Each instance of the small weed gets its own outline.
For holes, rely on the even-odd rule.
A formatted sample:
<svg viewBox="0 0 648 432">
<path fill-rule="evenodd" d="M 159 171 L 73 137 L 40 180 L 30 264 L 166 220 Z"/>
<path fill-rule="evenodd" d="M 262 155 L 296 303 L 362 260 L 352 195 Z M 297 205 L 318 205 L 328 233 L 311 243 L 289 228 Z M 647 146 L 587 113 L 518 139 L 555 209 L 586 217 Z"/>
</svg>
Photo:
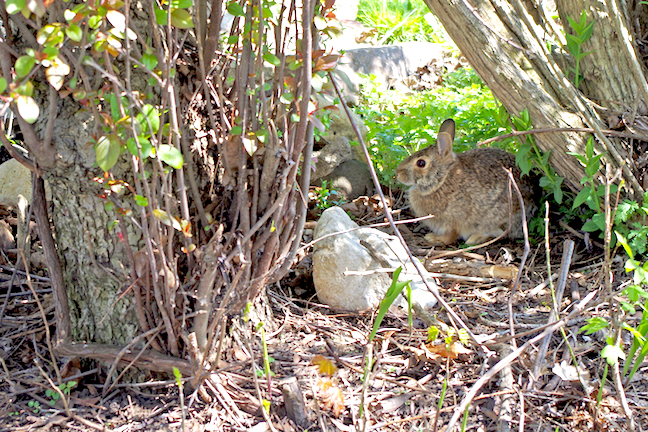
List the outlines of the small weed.
<svg viewBox="0 0 648 432">
<path fill-rule="evenodd" d="M 33 413 L 38 414 L 40 411 L 40 402 L 35 400 L 33 400 L 28 402 L 28 406 L 32 409 Z"/>
<path fill-rule="evenodd" d="M 311 201 L 314 201 L 317 209 L 325 210 L 326 209 L 335 206 L 339 206 L 345 202 L 344 198 L 339 194 L 336 189 L 329 188 L 330 184 L 325 179 L 320 187 L 315 187 L 310 197 Z"/>
<path fill-rule="evenodd" d="M 54 406 L 61 397 L 60 393 L 53 389 L 48 389 L 44 392 L 49 399 L 49 405 Z M 60 391 L 65 395 L 70 395 L 71 389 L 78 384 L 76 381 L 69 381 L 64 383 L 59 386 Z"/>
<path fill-rule="evenodd" d="M 587 19 L 585 11 L 583 10 L 578 22 L 567 16 L 570 27 L 577 33 L 574 35 L 570 33 L 566 32 L 567 48 L 574 58 L 575 66 L 569 69 L 574 75 L 574 83 L 577 88 L 584 78 L 580 71 L 580 60 L 591 52 L 582 52 L 582 45 L 592 36 L 594 21 L 587 23 L 586 20 Z"/>
</svg>

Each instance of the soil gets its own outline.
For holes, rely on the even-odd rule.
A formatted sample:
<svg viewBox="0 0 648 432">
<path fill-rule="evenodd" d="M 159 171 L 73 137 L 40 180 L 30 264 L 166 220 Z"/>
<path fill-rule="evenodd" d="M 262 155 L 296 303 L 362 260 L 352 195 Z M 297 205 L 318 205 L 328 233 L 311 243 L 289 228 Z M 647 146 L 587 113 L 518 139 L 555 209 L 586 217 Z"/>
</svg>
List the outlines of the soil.
<svg viewBox="0 0 648 432">
<path fill-rule="evenodd" d="M 146 374 L 131 376 L 132 385 L 119 382 L 104 393 L 108 365 L 90 364 L 75 358 L 56 358 L 62 382 L 75 382 L 65 392 L 66 408 L 61 397 L 52 390 L 57 378 L 48 341 L 56 328 L 47 274 L 37 260 L 30 270 L 30 280 L 21 272 L 11 281 L 17 251 L 7 248 L 1 254 L 0 299 L 5 304 L 0 331 L 0 432 L 37 430 L 194 431 L 278 430 L 347 431 L 444 430 L 454 414 L 460 425 L 465 416 L 459 406 L 474 389 L 465 417 L 465 430 L 492 431 L 518 430 L 539 431 L 629 431 L 628 418 L 620 402 L 624 393 L 634 423 L 642 429 L 648 428 L 646 365 L 639 367 L 631 382 L 616 386 L 612 367 L 604 381 L 606 363 L 600 354 L 606 344 L 603 331 L 588 335 L 579 331 L 589 317 L 609 318 L 610 301 L 619 301 L 618 292 L 630 283 L 620 254 L 611 261 L 612 289 L 617 297 L 608 296 L 604 281 L 603 252 L 594 241 L 560 221 L 560 215 L 553 214 L 549 239 L 551 271 L 555 276 L 560 272 L 563 250 L 568 239 L 575 242 L 574 257 L 568 270 L 560 318 L 572 314 L 561 331 L 550 332 L 544 362 L 537 361 L 542 340 L 527 343 L 542 332 L 551 315 L 552 300 L 544 238 L 532 236 L 529 256 L 523 268 L 519 286 L 512 290 L 524 250 L 523 242 L 499 242 L 469 251 L 458 249 L 452 257 L 424 244 L 422 226 L 400 225 L 410 247 L 438 277 L 440 293 L 478 341 L 458 342 L 448 312 L 435 309 L 439 336 L 429 343 L 428 317 L 414 316 L 411 327 L 406 314 L 387 314 L 372 345 L 366 342 L 375 318 L 373 312 L 353 313 L 333 310 L 318 302 L 310 274 L 310 250 L 306 250 L 287 278 L 266 290 L 275 320 L 265 333 L 271 373 L 269 380 L 263 370 L 263 346 L 258 332 L 247 341 L 224 350 L 218 372 L 205 382 L 209 392 L 198 392 L 185 380 L 181 389 L 174 377 Z M 377 201 L 365 198 L 355 205 L 359 223 L 383 222 Z M 15 235 L 14 213 L 0 207 L 1 219 L 9 221 Z M 626 323 L 636 328 L 641 320 L 641 312 L 625 316 Z M 576 305 L 592 292 L 597 294 L 579 311 Z M 375 361 L 364 379 L 364 357 Z M 506 360 L 508 353 L 528 344 L 521 354 Z M 394 208 L 404 206 L 402 195 L 396 194 Z M 624 332 L 624 351 L 628 353 L 629 333 Z M 574 360 L 581 369 L 581 380 L 575 375 Z M 261 400 L 266 400 L 270 411 L 264 415 Z M 409 216 L 406 209 L 398 213 L 401 220 Z M 38 242 L 34 240 L 32 253 L 38 253 Z M 509 338 L 512 321 L 516 338 Z M 539 374 L 533 375 L 537 362 Z"/>
</svg>

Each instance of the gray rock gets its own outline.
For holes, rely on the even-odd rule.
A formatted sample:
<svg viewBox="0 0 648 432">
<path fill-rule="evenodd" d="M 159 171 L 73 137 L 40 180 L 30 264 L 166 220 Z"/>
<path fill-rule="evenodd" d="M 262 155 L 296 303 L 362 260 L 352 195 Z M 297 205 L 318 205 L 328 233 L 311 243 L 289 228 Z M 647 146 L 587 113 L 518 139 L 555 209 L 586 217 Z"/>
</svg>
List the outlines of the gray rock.
<svg viewBox="0 0 648 432">
<path fill-rule="evenodd" d="M 341 137 L 345 137 L 350 142 L 354 141 L 358 142 L 357 136 L 342 106 L 337 105 L 339 109 L 330 111 L 330 122 L 327 131 L 322 137 L 325 141 L 330 142 L 336 138 Z M 363 140 L 366 140 L 368 129 L 361 117 L 352 111 L 351 112 L 352 121 L 357 125 Z"/>
<path fill-rule="evenodd" d="M 401 44 L 347 49 L 340 60 L 336 69 L 340 72 L 344 98 L 349 104 L 356 105 L 358 101 L 357 93 L 362 79 L 361 75 L 375 75 L 377 81 L 387 88 L 395 82 L 403 80 L 420 68 L 435 59 L 444 57 L 443 51 L 444 47 L 440 44 L 421 42 L 406 42 Z"/>
<path fill-rule="evenodd" d="M 372 228 L 360 228 L 353 231 L 325 238 L 315 244 L 313 256 L 313 279 L 317 294 L 320 301 L 336 309 L 358 311 L 370 310 L 377 307 L 391 284 L 391 274 L 383 271 L 375 272 L 383 267 L 361 242 L 370 245 L 371 249 L 394 269 L 405 264 L 399 280 L 412 280 L 412 299 L 426 309 L 432 308 L 436 303 L 435 297 L 425 287 L 413 264 L 408 258 L 404 249 L 397 238 Z M 315 229 L 314 235 L 316 239 L 332 234 L 358 227 L 340 207 L 333 207 L 324 211 Z M 404 307 L 406 303 L 401 295 L 393 305 Z M 436 291 L 436 286 L 431 277 L 426 277 L 430 286 Z M 364 274 L 344 274 L 350 271 Z"/>
<path fill-rule="evenodd" d="M 311 182 L 322 178 L 330 174 L 341 164 L 352 159 L 353 159 L 353 153 L 348 139 L 342 136 L 336 136 L 329 141 L 321 150 L 313 152 L 313 156 L 318 160 L 315 164 L 315 170 L 311 175 Z"/>
<path fill-rule="evenodd" d="M 0 165 L 0 205 L 3 205 L 16 208 L 18 204 L 18 196 L 22 195 L 28 202 L 31 201 L 32 194 L 31 171 L 15 159 L 11 159 Z"/>
<path fill-rule="evenodd" d="M 17 208 L 19 200 L 19 195 L 21 195 L 26 199 L 28 203 L 31 202 L 32 192 L 31 171 L 26 167 L 13 158 L 1 164 L 0 165 L 0 205 Z M 46 198 L 51 200 L 51 189 L 47 181 L 45 185 Z"/>
<path fill-rule="evenodd" d="M 367 164 L 358 160 L 349 160 L 341 164 L 330 174 L 319 180 L 320 183 L 323 180 L 327 181 L 330 189 L 336 189 L 347 201 L 351 201 L 361 196 L 366 196 L 371 197 L 374 192 L 374 184 Z"/>
</svg>

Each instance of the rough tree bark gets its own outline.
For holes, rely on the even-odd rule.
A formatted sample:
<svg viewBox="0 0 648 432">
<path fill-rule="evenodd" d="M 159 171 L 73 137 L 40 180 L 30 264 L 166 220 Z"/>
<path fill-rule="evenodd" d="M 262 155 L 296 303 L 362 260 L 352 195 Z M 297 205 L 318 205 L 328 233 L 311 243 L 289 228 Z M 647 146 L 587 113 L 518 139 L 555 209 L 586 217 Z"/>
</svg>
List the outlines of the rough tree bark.
<svg viewBox="0 0 648 432">
<path fill-rule="evenodd" d="M 645 21 L 645 7 L 636 2 L 598 1 L 555 1 L 561 23 L 554 20 L 548 2 L 530 0 L 474 0 L 424 0 L 430 9 L 440 20 L 450 36 L 486 84 L 513 116 L 528 108 L 534 128 L 574 128 L 589 127 L 595 131 L 599 151 L 607 152 L 607 161 L 614 167 L 622 167 L 623 175 L 633 194 L 639 195 L 644 191 L 637 179 L 638 172 L 633 164 L 632 147 L 620 141 L 608 139 L 602 130 L 619 127 L 614 118 L 622 118 L 630 130 L 646 136 L 643 118 L 647 113 L 648 90 L 645 77 L 645 65 L 639 59 L 635 36 Z M 577 190 L 584 175 L 581 165 L 566 152 L 583 152 L 586 136 L 574 132 L 536 134 L 536 142 L 543 151 L 551 151 L 550 162 L 559 174 L 565 177 L 572 189 Z M 577 20 L 584 10 L 588 22 L 595 21 L 592 37 L 583 46 L 583 52 L 593 51 L 581 61 L 581 73 L 585 79 L 577 89 L 574 84 L 574 74 L 568 70 L 575 65 L 566 48 L 565 36 L 560 31 L 573 32 L 567 24 L 567 16 Z"/>
</svg>

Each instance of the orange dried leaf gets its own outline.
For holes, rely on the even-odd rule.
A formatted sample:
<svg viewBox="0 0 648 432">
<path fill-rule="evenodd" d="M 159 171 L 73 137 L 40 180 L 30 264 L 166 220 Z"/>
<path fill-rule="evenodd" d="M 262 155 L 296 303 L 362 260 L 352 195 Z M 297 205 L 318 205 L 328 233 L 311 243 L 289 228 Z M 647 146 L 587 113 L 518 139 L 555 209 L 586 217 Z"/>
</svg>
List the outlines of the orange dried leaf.
<svg viewBox="0 0 648 432">
<path fill-rule="evenodd" d="M 318 380 L 317 385 L 319 396 L 323 403 L 323 408 L 326 410 L 332 411 L 335 417 L 339 417 L 344 407 L 344 399 L 341 390 L 334 381 L 328 378 L 325 378 Z"/>
<path fill-rule="evenodd" d="M 332 362 L 332 361 L 320 355 L 315 355 L 312 360 L 312 364 L 317 366 L 320 373 L 324 375 L 333 376 L 337 370 L 337 368 Z"/>
<path fill-rule="evenodd" d="M 445 358 L 456 359 L 459 354 L 468 354 L 472 352 L 466 348 L 459 342 L 455 341 L 448 346 L 447 344 L 431 345 L 431 344 L 426 347 L 432 354 L 435 354 Z"/>
</svg>

